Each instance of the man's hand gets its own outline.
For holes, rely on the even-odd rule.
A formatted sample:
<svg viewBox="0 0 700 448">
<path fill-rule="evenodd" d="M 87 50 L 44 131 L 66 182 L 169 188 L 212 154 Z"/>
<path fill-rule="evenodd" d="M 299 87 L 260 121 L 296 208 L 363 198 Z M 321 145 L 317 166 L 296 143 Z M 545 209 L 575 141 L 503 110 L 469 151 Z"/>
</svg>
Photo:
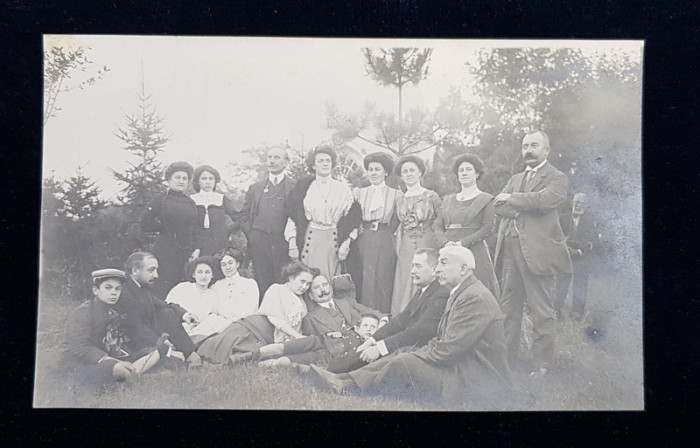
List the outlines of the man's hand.
<svg viewBox="0 0 700 448">
<path fill-rule="evenodd" d="M 128 381 L 132 379 L 133 375 L 135 374 L 135 370 L 133 366 L 130 362 L 117 362 L 113 367 L 113 377 L 117 380 L 124 380 Z"/>
<path fill-rule="evenodd" d="M 183 315 L 183 321 L 190 324 L 199 324 L 200 322 L 198 318 L 193 314 L 190 312 L 188 312 Z"/>
<path fill-rule="evenodd" d="M 198 258 L 199 258 L 200 254 L 200 249 L 195 249 L 192 253 L 189 259 L 189 261 L 192 261 Z"/>
<path fill-rule="evenodd" d="M 365 362 L 369 363 L 374 361 L 378 359 L 381 355 L 377 346 L 371 346 L 363 350 L 360 354 L 360 359 Z"/>
<path fill-rule="evenodd" d="M 364 350 L 369 347 L 376 345 L 376 340 L 375 342 L 374 338 L 371 337 L 365 341 L 359 346 L 357 347 L 356 352 L 359 352 Z"/>
<path fill-rule="evenodd" d="M 494 199 L 494 200 L 496 203 L 503 202 L 507 202 L 511 195 L 512 194 L 506 193 L 499 193 Z"/>
<path fill-rule="evenodd" d="M 348 237 L 341 245 L 338 250 L 338 257 L 339 261 L 344 261 L 347 257 L 349 253 L 351 240 Z"/>
<path fill-rule="evenodd" d="M 337 331 L 335 332 L 331 332 L 327 333 L 327 336 L 332 338 L 337 339 L 342 338 L 342 333 Z"/>
</svg>

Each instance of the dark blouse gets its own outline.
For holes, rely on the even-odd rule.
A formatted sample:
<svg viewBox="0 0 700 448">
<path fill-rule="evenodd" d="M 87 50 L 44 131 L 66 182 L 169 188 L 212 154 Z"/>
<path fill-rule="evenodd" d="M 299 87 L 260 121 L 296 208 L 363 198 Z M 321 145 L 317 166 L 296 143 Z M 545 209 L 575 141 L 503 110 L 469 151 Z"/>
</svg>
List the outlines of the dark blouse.
<svg viewBox="0 0 700 448">
<path fill-rule="evenodd" d="M 231 200 L 224 195 L 221 204 L 210 204 L 207 206 L 199 204 L 196 205 L 197 215 L 197 223 L 195 233 L 195 247 L 201 250 L 200 256 L 211 255 L 224 248 L 228 245 L 228 239 L 229 235 L 240 227 L 237 221 L 238 213 L 235 209 Z M 207 215 L 209 219 L 208 228 L 205 228 L 205 219 Z M 227 223 L 227 215 L 232 221 Z"/>
<path fill-rule="evenodd" d="M 150 204 L 141 220 L 141 226 L 144 231 L 151 232 L 159 232 L 154 251 L 163 245 L 171 246 L 175 249 L 191 252 L 194 248 L 195 238 L 195 228 L 197 220 L 196 204 L 185 194 L 169 190 L 166 194 L 156 197 Z"/>
<path fill-rule="evenodd" d="M 483 192 L 468 201 L 458 201 L 455 194 L 446 196 L 443 200 L 437 217 L 433 226 L 438 243 L 442 246 L 448 241 L 460 241 L 464 247 L 468 247 L 477 242 L 484 240 L 493 231 L 495 219 L 494 205 L 490 194 Z"/>
</svg>

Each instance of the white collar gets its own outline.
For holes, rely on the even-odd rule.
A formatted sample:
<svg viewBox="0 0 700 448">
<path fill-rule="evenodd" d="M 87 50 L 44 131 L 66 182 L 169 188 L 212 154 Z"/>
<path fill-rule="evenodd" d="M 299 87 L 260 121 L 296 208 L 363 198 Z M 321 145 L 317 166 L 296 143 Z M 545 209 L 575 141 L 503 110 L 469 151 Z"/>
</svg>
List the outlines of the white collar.
<svg viewBox="0 0 700 448">
<path fill-rule="evenodd" d="M 377 190 L 383 189 L 386 185 L 385 181 L 382 181 L 380 184 L 376 185 L 370 185 L 370 189 Z"/>
<path fill-rule="evenodd" d="M 268 179 L 274 185 L 278 184 L 284 179 L 285 175 L 284 171 L 280 173 L 275 175 L 276 174 L 269 173 Z M 274 181 L 277 180 L 277 182 Z"/>
<path fill-rule="evenodd" d="M 526 171 L 534 171 L 535 173 L 547 163 L 547 162 L 546 158 L 545 160 L 536 166 L 534 167 L 526 166 L 525 172 Z"/>
<path fill-rule="evenodd" d="M 329 184 L 332 180 L 332 176 L 331 175 L 324 177 L 316 176 L 315 178 L 315 182 L 319 184 L 325 184 L 323 185 Z"/>
</svg>

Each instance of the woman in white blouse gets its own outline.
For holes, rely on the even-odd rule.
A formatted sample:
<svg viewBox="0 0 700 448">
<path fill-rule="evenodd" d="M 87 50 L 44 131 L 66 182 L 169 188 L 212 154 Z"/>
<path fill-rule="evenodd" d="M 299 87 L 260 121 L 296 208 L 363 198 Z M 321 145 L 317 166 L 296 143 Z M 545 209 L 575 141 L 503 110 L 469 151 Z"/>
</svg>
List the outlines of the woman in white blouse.
<svg viewBox="0 0 700 448">
<path fill-rule="evenodd" d="M 224 278 L 217 281 L 211 288 L 217 293 L 216 313 L 227 319 L 229 323 L 257 312 L 260 300 L 258 285 L 254 279 L 242 277 L 238 271 L 240 265 L 243 261 L 244 255 L 239 249 L 230 247 L 216 253 Z"/>
<path fill-rule="evenodd" d="M 275 342 L 279 343 L 302 337 L 301 330 L 301 323 L 303 318 L 308 312 L 306 304 L 302 297 L 307 291 L 313 278 L 319 271 L 311 268 L 299 261 L 294 260 L 283 268 L 280 276 L 281 284 L 273 284 L 268 289 L 257 313 L 233 322 L 228 327 L 218 334 L 206 339 L 199 347 L 197 351 L 202 357 L 210 362 L 218 364 L 227 364 L 232 354 L 257 352 L 261 346 Z"/>
<path fill-rule="evenodd" d="M 388 314 L 391 310 L 392 296 L 397 257 L 394 235 L 399 223 L 396 211 L 397 200 L 402 196 L 402 192 L 386 185 L 386 179 L 393 168 L 394 162 L 389 155 L 382 153 L 371 153 L 364 158 L 364 166 L 371 185 L 356 190 L 357 201 L 361 208 L 362 220 L 360 234 L 355 244 L 361 266 L 357 271 L 354 280 L 359 291 L 357 300 L 366 306 Z"/>
<path fill-rule="evenodd" d="M 167 296 L 165 302 L 174 303 L 182 307 L 195 316 L 197 322 L 191 323 L 182 323 L 189 336 L 197 335 L 209 335 L 217 330 L 212 329 L 208 318 L 210 314 L 214 314 L 218 296 L 212 287 L 216 262 L 212 257 L 200 257 L 188 263 L 185 268 L 186 274 L 192 281 L 180 283 L 171 289 Z"/>
<path fill-rule="evenodd" d="M 361 211 L 346 183 L 332 178 L 332 172 L 337 163 L 337 155 L 334 149 L 328 146 L 319 146 L 306 157 L 306 166 L 315 176 L 299 180 L 290 194 L 286 206 L 289 218 L 284 237 L 289 243 L 289 256 L 293 259 L 299 258 L 305 264 L 319 269 L 323 275 L 330 279 L 339 273 L 339 261 L 343 261 L 347 257 L 351 242 L 357 235 L 356 228 L 360 225 Z"/>
</svg>

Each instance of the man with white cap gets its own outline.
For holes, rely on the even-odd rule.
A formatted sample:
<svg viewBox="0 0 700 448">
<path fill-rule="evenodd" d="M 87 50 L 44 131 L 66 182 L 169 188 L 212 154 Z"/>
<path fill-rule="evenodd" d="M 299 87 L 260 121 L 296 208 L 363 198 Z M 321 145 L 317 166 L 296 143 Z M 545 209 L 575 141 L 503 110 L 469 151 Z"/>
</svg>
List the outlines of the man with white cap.
<svg viewBox="0 0 700 448">
<path fill-rule="evenodd" d="M 132 351 L 127 345 L 129 338 L 122 325 L 123 316 L 112 308 L 119 301 L 123 283 L 126 279 L 123 270 L 108 268 L 92 272 L 94 298 L 76 308 L 70 317 L 67 326 L 68 356 L 90 367 L 83 369 L 93 381 L 101 382 L 109 378 L 120 380 L 130 380 L 133 375 L 142 373 L 154 366 L 161 358 L 168 348 L 163 338 L 156 343 L 157 347 L 148 347 L 136 352 Z"/>
</svg>

